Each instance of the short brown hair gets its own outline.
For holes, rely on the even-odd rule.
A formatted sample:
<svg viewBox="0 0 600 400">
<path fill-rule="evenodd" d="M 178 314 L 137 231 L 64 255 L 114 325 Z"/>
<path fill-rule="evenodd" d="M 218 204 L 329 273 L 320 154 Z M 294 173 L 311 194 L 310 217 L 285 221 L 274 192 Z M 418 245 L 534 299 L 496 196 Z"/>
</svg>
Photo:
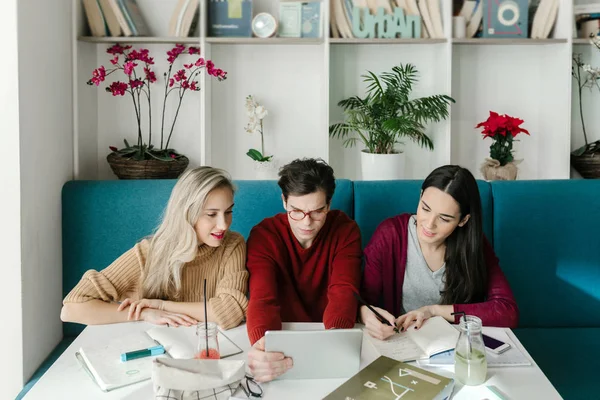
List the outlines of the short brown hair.
<svg viewBox="0 0 600 400">
<path fill-rule="evenodd" d="M 289 195 L 298 196 L 302 196 L 322 190 L 325 192 L 327 204 L 329 204 L 333 196 L 336 186 L 333 168 L 320 158 L 304 158 L 302 159 L 297 159 L 287 164 L 280 169 L 278 183 L 286 200 Z"/>
</svg>

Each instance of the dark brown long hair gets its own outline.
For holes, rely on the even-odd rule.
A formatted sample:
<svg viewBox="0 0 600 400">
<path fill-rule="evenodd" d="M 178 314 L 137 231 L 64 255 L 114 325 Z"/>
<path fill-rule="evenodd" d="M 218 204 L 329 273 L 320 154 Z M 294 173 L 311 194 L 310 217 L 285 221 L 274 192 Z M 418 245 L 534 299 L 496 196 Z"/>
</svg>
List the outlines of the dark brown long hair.
<svg viewBox="0 0 600 400">
<path fill-rule="evenodd" d="M 445 260 L 446 264 L 445 275 L 445 287 L 441 294 L 441 304 L 471 303 L 483 301 L 487 290 L 487 268 L 485 264 L 483 252 L 482 208 L 480 196 L 476 180 L 469 170 L 455 165 L 446 165 L 433 170 L 422 184 L 422 193 L 429 187 L 434 187 L 452 196 L 459 204 L 461 221 L 467 214 L 471 214 L 468 222 L 461 227 L 457 227 L 446 240 L 446 247 Z"/>
</svg>

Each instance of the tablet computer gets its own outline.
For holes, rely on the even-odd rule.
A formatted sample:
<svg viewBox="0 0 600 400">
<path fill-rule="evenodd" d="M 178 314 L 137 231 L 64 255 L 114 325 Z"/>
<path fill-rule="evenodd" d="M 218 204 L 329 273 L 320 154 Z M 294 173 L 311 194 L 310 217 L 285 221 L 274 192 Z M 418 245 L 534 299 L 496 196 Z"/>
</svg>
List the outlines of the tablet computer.
<svg viewBox="0 0 600 400">
<path fill-rule="evenodd" d="M 361 329 L 333 329 L 329 330 L 302 330 L 298 331 L 288 330 L 273 330 L 265 332 L 265 350 L 272 352 L 281 352 L 286 356 L 293 359 L 293 367 L 285 373 L 281 375 L 276 379 L 321 379 L 348 378 L 359 372 L 361 355 L 363 333 Z"/>
</svg>

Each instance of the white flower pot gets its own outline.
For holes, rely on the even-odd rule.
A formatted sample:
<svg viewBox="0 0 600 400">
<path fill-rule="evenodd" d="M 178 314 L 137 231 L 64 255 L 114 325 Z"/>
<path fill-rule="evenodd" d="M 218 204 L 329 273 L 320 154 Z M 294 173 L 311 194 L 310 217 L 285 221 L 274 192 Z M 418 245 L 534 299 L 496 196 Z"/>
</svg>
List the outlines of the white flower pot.
<svg viewBox="0 0 600 400">
<path fill-rule="evenodd" d="M 404 176 L 404 168 L 405 158 L 403 153 L 385 154 L 377 154 L 369 153 L 364 150 L 361 153 L 361 162 L 362 180 L 393 180 L 402 179 Z"/>
<path fill-rule="evenodd" d="M 257 180 L 271 180 L 278 179 L 278 172 L 277 163 L 274 161 L 262 162 L 254 161 L 254 168 L 256 173 L 255 175 Z"/>
</svg>

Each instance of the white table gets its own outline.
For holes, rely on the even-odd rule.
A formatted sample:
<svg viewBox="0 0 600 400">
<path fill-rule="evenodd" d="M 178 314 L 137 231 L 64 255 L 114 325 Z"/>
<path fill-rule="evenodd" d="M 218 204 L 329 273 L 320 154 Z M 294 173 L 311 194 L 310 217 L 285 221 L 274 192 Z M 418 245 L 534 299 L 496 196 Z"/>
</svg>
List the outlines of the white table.
<svg viewBox="0 0 600 400">
<path fill-rule="evenodd" d="M 106 393 L 101 391 L 81 367 L 75 357 L 75 352 L 82 346 L 94 345 L 106 338 L 149 329 L 153 326 L 143 322 L 134 322 L 108 325 L 88 326 L 73 342 L 27 394 L 25 400 L 69 399 L 104 400 L 114 399 L 137 400 L 149 400 L 153 398 L 152 384 L 150 380 Z M 508 367 L 489 367 L 488 378 L 484 385 L 474 387 L 464 386 L 457 382 L 452 397 L 458 400 L 462 399 L 475 400 L 487 399 L 494 400 L 495 396 L 484 386 L 493 385 L 500 389 L 510 400 L 535 398 L 548 400 L 561 399 L 561 397 L 512 332 L 506 328 L 507 333 L 511 339 L 532 362 L 532 366 Z M 263 399 L 284 399 L 288 400 L 299 399 L 321 399 L 345 381 L 344 379 L 324 379 L 320 380 L 290 380 L 274 381 L 263 385 L 264 394 Z M 246 352 L 250 347 L 246 326 L 243 325 L 225 332 L 227 336 Z M 361 358 L 361 369 L 378 357 L 373 346 L 363 341 L 363 350 Z M 453 377 L 453 367 L 443 368 L 423 367 L 441 375 Z M 503 328 L 484 328 L 484 332 L 493 335 L 494 330 Z M 230 358 L 247 360 L 245 353 Z"/>
</svg>

